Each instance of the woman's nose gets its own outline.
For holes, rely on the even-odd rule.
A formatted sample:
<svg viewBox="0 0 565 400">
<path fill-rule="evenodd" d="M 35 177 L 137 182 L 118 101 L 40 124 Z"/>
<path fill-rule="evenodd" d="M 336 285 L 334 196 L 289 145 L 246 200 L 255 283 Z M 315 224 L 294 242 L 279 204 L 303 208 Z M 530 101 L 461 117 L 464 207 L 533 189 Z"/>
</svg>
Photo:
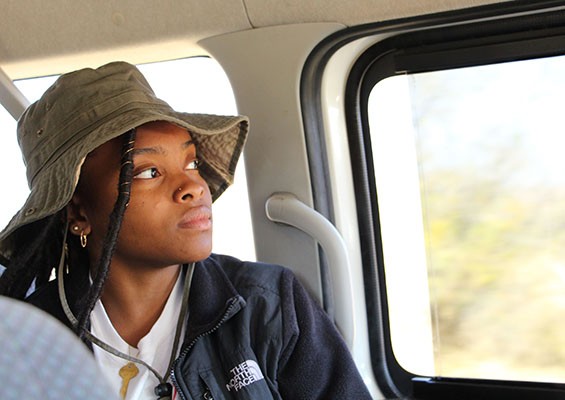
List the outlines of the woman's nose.
<svg viewBox="0 0 565 400">
<path fill-rule="evenodd" d="M 184 202 L 193 199 L 198 199 L 204 196 L 206 189 L 207 185 L 205 181 L 198 175 L 198 178 L 186 177 L 185 179 L 179 180 L 174 190 L 173 195 L 174 200 L 178 202 Z"/>
</svg>

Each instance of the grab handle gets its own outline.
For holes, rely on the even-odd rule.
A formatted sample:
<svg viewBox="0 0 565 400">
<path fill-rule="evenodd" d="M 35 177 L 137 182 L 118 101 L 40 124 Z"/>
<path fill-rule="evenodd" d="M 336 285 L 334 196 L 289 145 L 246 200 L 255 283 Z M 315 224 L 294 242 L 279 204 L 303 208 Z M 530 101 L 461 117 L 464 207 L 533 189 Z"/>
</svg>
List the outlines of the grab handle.
<svg viewBox="0 0 565 400">
<path fill-rule="evenodd" d="M 0 68 L 0 102 L 11 115 L 16 121 L 21 115 L 29 104 L 29 102 L 4 71 Z"/>
<path fill-rule="evenodd" d="M 291 226 L 305 232 L 318 242 L 324 251 L 328 261 L 330 277 L 335 304 L 335 312 L 334 319 L 347 345 L 351 350 L 354 340 L 355 333 L 352 282 L 350 273 L 348 253 L 343 238 L 336 228 L 322 215 L 296 198 L 292 193 L 274 193 L 266 200 L 266 214 L 269 220 Z"/>
</svg>

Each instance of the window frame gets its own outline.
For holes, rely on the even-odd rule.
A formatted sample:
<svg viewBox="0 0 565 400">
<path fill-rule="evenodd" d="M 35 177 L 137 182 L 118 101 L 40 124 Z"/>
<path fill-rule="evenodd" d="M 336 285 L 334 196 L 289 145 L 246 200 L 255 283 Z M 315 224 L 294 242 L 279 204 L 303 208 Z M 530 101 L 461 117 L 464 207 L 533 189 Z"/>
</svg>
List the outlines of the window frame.
<svg viewBox="0 0 565 400">
<path fill-rule="evenodd" d="M 479 396 L 487 398 L 510 394 L 516 398 L 556 398 L 565 394 L 565 385 L 545 383 L 446 378 L 417 376 L 403 369 L 394 358 L 391 342 L 377 199 L 368 127 L 367 104 L 370 91 L 377 82 L 389 76 L 409 72 L 419 72 L 565 54 L 565 8 L 560 1 L 541 1 L 534 3 L 518 0 L 503 4 L 498 4 L 362 26 L 346 29 L 330 36 L 316 47 L 307 60 L 302 78 L 301 91 L 303 114 L 309 157 L 315 208 L 331 221 L 335 221 L 330 193 L 332 185 L 325 168 L 326 160 L 321 154 L 325 154 L 324 135 L 320 95 L 323 69 L 333 55 L 342 47 L 357 40 L 375 37 L 375 43 L 362 53 L 352 67 L 345 88 L 345 114 L 355 190 L 367 306 L 372 366 L 379 388 L 387 399 L 408 396 L 421 399 L 462 398 L 466 392 L 469 398 Z"/>
<path fill-rule="evenodd" d="M 361 225 L 362 237 L 371 229 L 375 242 L 375 252 L 381 304 L 386 304 L 386 289 L 384 279 L 384 265 L 378 217 L 378 191 L 373 178 L 368 117 L 366 113 L 369 94 L 375 84 L 386 77 L 398 74 L 413 73 L 472 66 L 565 54 L 565 12 L 553 12 L 477 22 L 461 26 L 444 27 L 421 31 L 404 33 L 385 40 L 375 45 L 364 54 L 355 66 L 349 80 L 346 97 L 355 101 L 360 112 L 362 130 L 357 133 L 363 136 L 363 142 L 351 140 L 352 149 L 362 150 L 367 162 L 365 181 L 369 185 L 371 216 L 376 223 L 371 227 Z M 463 391 L 470 398 L 479 394 L 493 396 L 511 391 L 515 399 L 519 395 L 526 398 L 543 394 L 544 399 L 551 395 L 562 396 L 565 391 L 565 386 L 539 383 L 521 383 L 489 380 L 430 377 L 422 379 L 404 370 L 396 361 L 392 352 L 387 310 L 383 308 L 381 317 L 385 335 L 386 363 L 392 378 L 402 392 L 420 398 L 448 398 L 456 393 L 459 399 Z M 359 170 L 361 157 L 353 156 L 354 170 Z M 362 248 L 371 246 L 362 240 Z M 346 110 L 347 115 L 353 114 Z"/>
</svg>

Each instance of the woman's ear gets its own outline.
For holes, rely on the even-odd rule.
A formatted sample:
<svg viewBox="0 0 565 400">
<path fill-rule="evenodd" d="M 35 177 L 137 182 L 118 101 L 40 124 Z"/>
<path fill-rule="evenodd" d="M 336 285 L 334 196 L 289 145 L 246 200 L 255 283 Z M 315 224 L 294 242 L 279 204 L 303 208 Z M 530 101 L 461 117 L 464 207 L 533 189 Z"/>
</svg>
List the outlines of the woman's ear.
<svg viewBox="0 0 565 400">
<path fill-rule="evenodd" d="M 78 236 L 82 234 L 85 235 L 89 235 L 91 232 L 91 225 L 88 218 L 86 211 L 82 205 L 81 201 L 79 196 L 75 193 L 68 204 L 66 208 L 67 212 L 67 219 L 69 227 L 69 231 L 73 234 Z"/>
</svg>

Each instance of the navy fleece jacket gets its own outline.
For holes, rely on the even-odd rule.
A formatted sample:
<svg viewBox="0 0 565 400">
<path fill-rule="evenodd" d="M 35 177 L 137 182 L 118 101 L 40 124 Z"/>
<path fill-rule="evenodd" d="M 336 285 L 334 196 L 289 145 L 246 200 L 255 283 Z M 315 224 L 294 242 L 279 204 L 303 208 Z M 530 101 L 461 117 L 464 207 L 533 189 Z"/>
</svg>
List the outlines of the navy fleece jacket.
<svg viewBox="0 0 565 400">
<path fill-rule="evenodd" d="M 189 301 L 190 316 L 181 352 L 173 367 L 173 381 L 182 399 L 212 398 L 217 399 L 366 399 L 371 398 L 339 333 L 323 311 L 309 296 L 293 274 L 288 269 L 267 264 L 243 262 L 231 257 L 213 255 L 196 265 Z M 60 306 L 55 283 L 51 282 L 47 287 L 41 288 L 29 298 L 29 302 L 43 309 L 69 325 Z M 85 285 L 69 275 L 65 283 L 70 304 L 73 309 Z"/>
</svg>

